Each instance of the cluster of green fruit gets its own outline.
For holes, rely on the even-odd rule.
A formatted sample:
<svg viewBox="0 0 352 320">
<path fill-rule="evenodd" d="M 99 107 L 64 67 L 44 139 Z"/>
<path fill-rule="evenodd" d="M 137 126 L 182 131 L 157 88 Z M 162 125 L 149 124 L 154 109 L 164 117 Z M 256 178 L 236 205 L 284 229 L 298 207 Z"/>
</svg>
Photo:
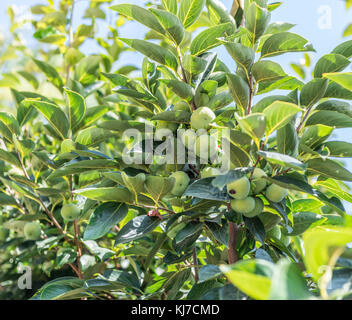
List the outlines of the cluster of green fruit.
<svg viewBox="0 0 352 320">
<path fill-rule="evenodd" d="M 39 222 L 29 222 L 24 225 L 23 230 L 24 235 L 27 240 L 39 240 L 41 235 L 41 226 Z M 78 218 L 80 214 L 80 210 L 76 204 L 72 203 L 68 203 L 63 206 L 61 210 L 61 214 L 62 218 L 66 221 L 72 221 Z M 9 229 L 8 229 L 4 227 L 0 227 L 0 243 L 5 242 L 9 235 Z"/>
<path fill-rule="evenodd" d="M 265 197 L 272 202 L 281 202 L 286 197 L 288 190 L 275 184 L 271 184 L 268 186 L 267 180 L 264 178 L 268 175 L 260 168 L 255 168 L 252 175 L 251 180 L 246 176 L 234 181 L 227 185 L 227 191 L 232 198 L 231 203 L 231 208 L 235 211 L 242 214 L 244 216 L 250 218 L 257 216 L 263 212 L 264 206 L 263 200 L 256 196 L 265 192 Z"/>
<path fill-rule="evenodd" d="M 207 159 L 213 157 L 216 153 L 218 149 L 218 144 L 216 138 L 208 134 L 207 130 L 210 128 L 210 124 L 215 120 L 216 116 L 214 112 L 209 108 L 204 106 L 198 108 L 192 112 L 191 119 L 190 117 L 191 130 L 185 130 L 181 137 L 182 142 L 187 149 L 203 159 Z M 178 123 L 163 121 L 157 121 L 157 126 L 155 134 L 155 139 L 161 141 L 170 131 L 174 132 L 178 129 L 179 125 Z M 190 111 L 190 105 L 184 101 L 180 101 L 174 105 L 173 111 Z"/>
</svg>

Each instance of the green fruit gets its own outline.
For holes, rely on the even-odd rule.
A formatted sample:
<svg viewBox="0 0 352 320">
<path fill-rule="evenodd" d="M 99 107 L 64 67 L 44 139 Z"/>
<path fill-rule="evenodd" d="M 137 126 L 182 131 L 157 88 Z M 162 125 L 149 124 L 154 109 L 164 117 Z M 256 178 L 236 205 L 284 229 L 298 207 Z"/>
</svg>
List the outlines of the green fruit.
<svg viewBox="0 0 352 320">
<path fill-rule="evenodd" d="M 66 139 L 62 141 L 61 146 L 61 153 L 68 153 L 74 150 L 75 150 L 75 144 L 73 140 L 69 139 Z"/>
<path fill-rule="evenodd" d="M 37 240 L 40 238 L 41 232 L 41 227 L 39 223 L 37 222 L 28 222 L 24 227 L 24 234 L 26 239 L 31 240 Z"/>
<path fill-rule="evenodd" d="M 262 213 L 264 208 L 264 204 L 262 200 L 258 198 L 255 198 L 255 207 L 252 211 L 247 213 L 243 213 L 244 216 L 250 218 L 257 216 Z"/>
<path fill-rule="evenodd" d="M 285 198 L 288 193 L 288 190 L 279 186 L 275 184 L 272 184 L 267 188 L 266 193 L 266 198 L 273 202 L 280 202 Z"/>
<path fill-rule="evenodd" d="M 191 124 L 193 128 L 198 129 L 207 129 L 209 128 L 209 124 L 216 118 L 216 116 L 212 110 L 210 108 L 206 107 L 202 107 L 197 109 L 192 113 L 191 120 Z"/>
<path fill-rule="evenodd" d="M 66 204 L 62 207 L 61 212 L 61 216 L 67 221 L 72 221 L 79 217 L 80 213 L 80 210 L 76 204 L 70 203 L 71 204 Z"/>
<path fill-rule="evenodd" d="M 187 149 L 193 150 L 194 149 L 197 137 L 196 133 L 193 130 L 189 129 L 183 132 L 181 136 L 181 140 L 184 145 Z"/>
<path fill-rule="evenodd" d="M 227 191 L 231 197 L 232 197 L 239 200 L 244 199 L 249 195 L 250 189 L 250 184 L 249 179 L 245 176 L 241 178 L 232 182 L 227 185 Z"/>
<path fill-rule="evenodd" d="M 190 109 L 189 104 L 184 101 L 180 101 L 176 103 L 173 109 L 173 111 L 188 111 L 189 113 Z"/>
<path fill-rule="evenodd" d="M 292 239 L 288 236 L 282 235 L 280 241 L 281 239 L 281 241 L 286 247 L 290 244 L 291 240 Z"/>
<path fill-rule="evenodd" d="M 205 134 L 204 134 L 197 137 L 195 145 L 195 152 L 198 157 L 202 159 L 206 160 L 212 157 L 216 154 L 218 147 L 217 143 L 217 139 L 212 136 Z"/>
<path fill-rule="evenodd" d="M 176 196 L 181 196 L 185 191 L 190 181 L 190 179 L 186 173 L 182 171 L 176 171 L 178 172 L 174 172 L 170 177 L 172 177 L 175 179 L 173 189 L 172 187 L 171 194 L 172 194 Z"/>
<path fill-rule="evenodd" d="M 216 176 L 221 175 L 221 171 L 217 168 L 207 167 L 206 168 L 202 170 L 200 174 L 201 174 L 201 178 L 203 179 L 208 177 L 212 177 Z"/>
<path fill-rule="evenodd" d="M 235 211 L 244 215 L 249 213 L 255 209 L 255 199 L 252 197 L 247 197 L 247 198 L 239 200 L 235 199 L 231 200 L 231 208 Z"/>
<path fill-rule="evenodd" d="M 9 230 L 3 227 L 0 227 L 0 242 L 2 242 L 6 241 L 6 240 L 9 235 Z"/>
<path fill-rule="evenodd" d="M 258 194 L 263 190 L 264 190 L 267 184 L 267 180 L 262 178 L 267 176 L 265 172 L 261 169 L 259 168 L 255 168 L 253 174 L 251 184 L 252 190 L 254 194 Z"/>
<path fill-rule="evenodd" d="M 272 228 L 272 229 L 267 232 L 267 238 L 275 238 L 279 240 L 280 240 L 281 236 L 281 230 L 279 226 L 277 225 Z"/>
</svg>

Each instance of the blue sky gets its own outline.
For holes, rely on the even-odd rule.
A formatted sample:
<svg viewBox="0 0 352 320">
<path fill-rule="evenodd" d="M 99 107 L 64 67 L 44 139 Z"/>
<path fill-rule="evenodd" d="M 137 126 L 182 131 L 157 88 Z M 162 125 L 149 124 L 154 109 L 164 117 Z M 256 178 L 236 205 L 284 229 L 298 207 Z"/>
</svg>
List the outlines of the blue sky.
<svg viewBox="0 0 352 320">
<path fill-rule="evenodd" d="M 272 21 L 279 22 L 279 21 L 292 23 L 297 25 L 291 31 L 302 35 L 312 43 L 317 52 L 312 54 L 313 63 L 322 55 L 330 52 L 335 47 L 342 42 L 352 38 L 342 38 L 343 31 L 348 24 L 352 22 L 352 9 L 348 11 L 345 10 L 345 5 L 343 0 L 282 0 L 283 5 L 272 13 Z M 22 7 L 28 7 L 35 4 L 47 2 L 43 0 L 1 0 L 0 19 L 0 30 L 5 31 L 9 23 L 6 11 L 8 5 L 14 5 Z M 137 38 L 143 38 L 145 30 L 139 23 L 133 23 L 133 28 L 130 24 L 121 28 L 120 35 L 124 37 Z M 302 58 L 302 54 L 296 54 L 292 53 L 278 57 L 272 59 L 282 64 L 287 73 L 295 75 L 289 65 L 292 62 L 298 62 Z M 131 64 L 131 62 L 139 66 L 141 61 L 141 56 L 131 53 L 122 55 L 121 64 Z M 339 129 L 333 139 L 336 140 L 340 139 L 346 141 L 352 142 L 352 128 L 350 129 Z M 83 22 L 78 19 L 89 2 L 81 0 L 77 2 L 76 11 L 77 17 L 75 20 L 75 26 Z M 234 66 L 234 63 L 224 50 L 220 49 L 218 52 L 220 57 L 229 67 Z M 83 48 L 86 53 L 94 53 L 99 49 L 93 43 L 89 43 Z M 143 0 L 116 0 L 111 4 L 124 3 L 133 3 L 142 5 L 145 1 Z M 99 21 L 98 27 L 101 33 L 106 30 L 107 24 Z M 115 13 L 111 11 L 108 14 L 108 20 L 114 22 Z M 233 0 L 221 0 L 229 9 Z M 350 170 L 352 170 L 352 158 L 345 161 Z M 348 209 L 352 209 L 351 205 Z"/>
</svg>

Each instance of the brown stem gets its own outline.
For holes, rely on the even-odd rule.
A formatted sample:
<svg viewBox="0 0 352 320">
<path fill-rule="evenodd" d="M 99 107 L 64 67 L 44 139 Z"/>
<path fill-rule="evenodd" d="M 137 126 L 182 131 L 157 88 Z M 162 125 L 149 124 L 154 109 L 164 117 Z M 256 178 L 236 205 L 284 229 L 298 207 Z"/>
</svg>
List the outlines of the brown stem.
<svg viewBox="0 0 352 320">
<path fill-rule="evenodd" d="M 297 134 L 299 132 L 306 121 L 308 117 L 309 116 L 312 109 L 313 109 L 313 105 L 309 107 L 303 117 L 301 121 L 296 130 Z"/>
<path fill-rule="evenodd" d="M 72 201 L 74 200 L 73 187 L 73 175 L 71 175 L 69 176 L 69 180 L 70 196 Z"/>
<path fill-rule="evenodd" d="M 238 260 L 238 256 L 236 248 L 237 235 L 239 228 L 234 222 L 230 221 L 229 222 L 229 229 L 228 252 L 228 262 L 229 264 L 233 264 L 237 262 Z M 230 203 L 227 204 L 229 212 L 231 209 Z"/>
</svg>

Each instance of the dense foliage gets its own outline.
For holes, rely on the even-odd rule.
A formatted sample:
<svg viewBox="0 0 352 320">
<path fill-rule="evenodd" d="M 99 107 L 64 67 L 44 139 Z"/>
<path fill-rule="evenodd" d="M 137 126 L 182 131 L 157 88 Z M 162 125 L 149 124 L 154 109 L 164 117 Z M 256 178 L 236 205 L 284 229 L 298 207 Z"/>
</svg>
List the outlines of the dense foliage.
<svg viewBox="0 0 352 320">
<path fill-rule="evenodd" d="M 75 0 L 48 1 L 48 5 L 32 6 L 34 38 L 40 44 L 34 52 L 25 47 L 20 29 L 25 20 L 17 21 L 15 11 L 10 9 L 12 39 L 2 53 L 1 63 L 11 60 L 0 84 L 9 88 L 12 97 L 2 96 L 4 106 L 9 102 L 7 111 L 0 111 L 0 225 L 0 299 L 338 299 L 351 297 L 352 261 L 352 220 L 343 206 L 343 201 L 352 202 L 352 198 L 344 181 L 352 181 L 352 174 L 343 165 L 342 158 L 352 157 L 352 143 L 331 139 L 335 129 L 352 127 L 352 109 L 347 100 L 352 100 L 352 73 L 343 71 L 349 66 L 352 55 L 352 40 L 345 42 L 316 60 L 313 73 L 299 79 L 289 75 L 275 59 L 279 55 L 300 51 L 310 64 L 308 52 L 314 52 L 313 46 L 302 36 L 291 32 L 292 24 L 270 22 L 271 12 L 281 8 L 278 2 L 268 4 L 266 0 L 245 0 L 243 7 L 235 0 L 231 11 L 218 0 L 163 0 L 159 3 L 138 6 L 130 4 L 111 5 L 109 0 L 91 0 L 84 16 L 89 23 L 73 28 Z M 142 41 L 136 28 L 136 39 L 120 38 L 118 28 L 130 25 L 131 19 L 149 28 Z M 169 146 L 185 146 L 187 162 L 163 163 L 170 157 Z M 140 67 L 120 59 L 121 54 L 132 49 L 145 57 Z M 115 16 L 105 37 L 97 34 L 97 27 L 105 21 L 107 10 Z M 213 48 L 223 46 L 235 62 L 230 66 L 219 59 Z M 31 270 L 31 290 L 18 288 L 21 272 L 27 272 Z M 105 53 L 87 55 L 83 49 L 91 42 Z M 126 137 L 124 131 L 134 128 L 141 133 L 139 137 Z M 136 161 L 129 163 L 124 159 L 128 148 Z M 301 76 L 303 69 L 293 65 Z M 177 149 L 173 158 L 182 152 Z"/>
</svg>

